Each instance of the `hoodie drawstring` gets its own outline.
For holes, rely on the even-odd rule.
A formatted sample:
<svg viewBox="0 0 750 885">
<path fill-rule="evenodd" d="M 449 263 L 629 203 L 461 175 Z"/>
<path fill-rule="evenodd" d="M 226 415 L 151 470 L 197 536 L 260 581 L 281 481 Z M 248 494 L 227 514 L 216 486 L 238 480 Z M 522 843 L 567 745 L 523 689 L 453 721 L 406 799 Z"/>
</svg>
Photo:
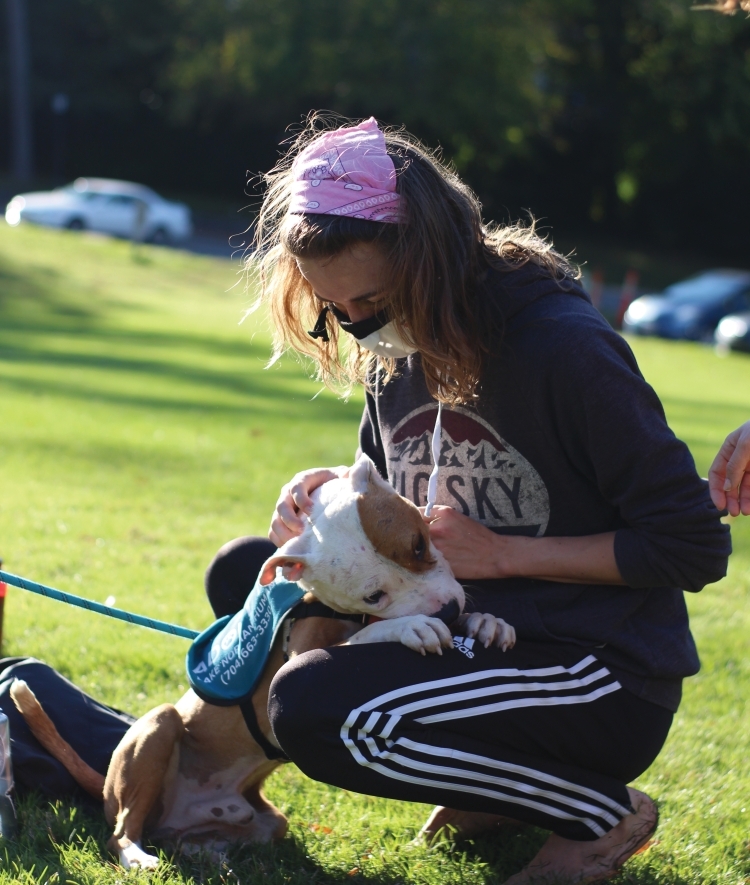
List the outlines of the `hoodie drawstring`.
<svg viewBox="0 0 750 885">
<path fill-rule="evenodd" d="M 442 432 L 442 402 L 439 400 L 437 415 L 433 431 L 431 450 L 434 465 L 428 481 L 427 502 L 425 510 L 425 516 L 429 517 L 436 501 L 439 470 L 439 461 L 441 452 Z"/>
</svg>

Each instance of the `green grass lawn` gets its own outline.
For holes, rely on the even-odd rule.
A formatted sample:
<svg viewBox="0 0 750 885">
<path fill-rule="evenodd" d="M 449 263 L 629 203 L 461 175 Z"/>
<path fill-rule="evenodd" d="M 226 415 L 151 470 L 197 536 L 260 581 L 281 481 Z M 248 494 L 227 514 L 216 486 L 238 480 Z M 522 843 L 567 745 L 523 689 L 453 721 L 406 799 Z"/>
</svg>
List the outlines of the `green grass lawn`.
<svg viewBox="0 0 750 885">
<path fill-rule="evenodd" d="M 100 238 L 0 225 L 0 552 L 7 570 L 100 601 L 114 595 L 117 606 L 201 630 L 212 618 L 202 590 L 203 571 L 219 545 L 234 536 L 265 532 L 279 486 L 300 467 L 351 461 L 362 399 L 341 402 L 309 381 L 292 359 L 264 371 L 270 340 L 258 318 L 237 325 L 249 300 L 237 265 Z M 735 550 L 728 578 L 688 600 L 703 661 L 702 674 L 690 680 L 668 744 L 654 766 L 637 783 L 659 801 L 662 819 L 656 844 L 629 863 L 619 883 L 749 883 L 750 719 L 747 712 L 750 563 L 750 517 L 733 525 Z M 163 882 L 260 883 L 499 883 L 535 853 L 544 833 L 505 834 L 456 846 L 444 842 L 431 850 L 410 844 L 428 808 L 355 795 L 309 781 L 290 765 L 269 780 L 268 794 L 290 818 L 290 834 L 278 847 L 238 848 L 221 871 L 197 861 L 177 861 L 152 878 Z M 3 654 L 40 656 L 103 701 L 138 714 L 183 692 L 185 641 L 122 624 L 10 588 L 6 606 Z M 702 474 L 726 433 L 750 416 L 750 357 L 720 357 L 700 346 L 640 340 L 632 342 L 645 375 L 658 390 L 677 433 L 689 443 Z M 0 849 L 0 882 L 117 884 L 125 879 L 104 851 L 106 829 L 101 816 L 78 807 L 26 800 L 21 807 L 22 837 Z"/>
</svg>

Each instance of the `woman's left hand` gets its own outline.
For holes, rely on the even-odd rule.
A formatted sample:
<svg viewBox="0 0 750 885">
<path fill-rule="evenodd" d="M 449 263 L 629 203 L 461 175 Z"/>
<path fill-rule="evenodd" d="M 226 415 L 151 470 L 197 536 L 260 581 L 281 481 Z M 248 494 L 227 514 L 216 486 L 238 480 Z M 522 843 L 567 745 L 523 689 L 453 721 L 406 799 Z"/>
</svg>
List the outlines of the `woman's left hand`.
<svg viewBox="0 0 750 885">
<path fill-rule="evenodd" d="M 480 523 L 445 505 L 435 505 L 429 517 L 424 517 L 429 527 L 431 539 L 437 548 L 446 558 L 457 579 L 465 580 L 503 577 L 501 544 L 508 540 L 494 533 Z M 419 509 L 424 516 L 424 508 Z"/>
<path fill-rule="evenodd" d="M 584 583 L 621 585 L 625 583 L 619 571 L 614 552 L 614 531 L 594 535 L 575 537 L 531 537 L 496 534 L 480 523 L 444 505 L 436 505 L 425 520 L 429 526 L 430 536 L 437 549 L 443 553 L 458 580 L 502 579 L 510 577 L 521 577 L 566 583 Z"/>
</svg>

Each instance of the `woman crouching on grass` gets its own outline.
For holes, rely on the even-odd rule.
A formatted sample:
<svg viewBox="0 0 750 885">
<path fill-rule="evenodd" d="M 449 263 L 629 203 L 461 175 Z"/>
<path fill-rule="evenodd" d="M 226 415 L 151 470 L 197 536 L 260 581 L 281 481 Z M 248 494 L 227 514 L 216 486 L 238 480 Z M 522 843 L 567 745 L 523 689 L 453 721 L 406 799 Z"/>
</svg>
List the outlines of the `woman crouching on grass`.
<svg viewBox="0 0 750 885">
<path fill-rule="evenodd" d="M 627 344 L 604 322 L 580 287 L 576 270 L 530 229 L 484 226 L 476 196 L 430 152 L 402 132 L 383 133 L 372 118 L 358 125 L 320 133 L 312 124 L 268 178 L 269 187 L 257 228 L 260 300 L 268 304 L 276 327 L 276 355 L 288 346 L 313 358 L 325 383 L 363 383 L 367 390 L 358 446 L 401 494 L 424 506 L 433 433 L 442 432 L 436 505 L 428 518 L 432 538 L 468 590 L 475 610 L 494 613 L 515 627 L 519 641 L 509 651 L 460 643 L 449 654 L 421 656 L 396 643 L 337 647 L 303 654 L 282 668 L 271 689 L 270 713 L 275 735 L 290 758 L 310 777 L 357 792 L 438 805 L 426 829 L 430 835 L 449 824 L 465 835 L 520 822 L 552 831 L 536 858 L 508 882 L 585 882 L 611 875 L 652 836 L 658 820 L 652 798 L 627 786 L 654 762 L 680 702 L 682 680 L 700 668 L 682 596 L 724 576 L 731 542 L 687 449 L 669 430 L 659 400 L 642 377 Z M 344 468 L 299 473 L 281 492 L 269 537 L 277 547 L 300 532 L 311 491 Z M 442 402 L 442 431 L 435 425 Z"/>
</svg>

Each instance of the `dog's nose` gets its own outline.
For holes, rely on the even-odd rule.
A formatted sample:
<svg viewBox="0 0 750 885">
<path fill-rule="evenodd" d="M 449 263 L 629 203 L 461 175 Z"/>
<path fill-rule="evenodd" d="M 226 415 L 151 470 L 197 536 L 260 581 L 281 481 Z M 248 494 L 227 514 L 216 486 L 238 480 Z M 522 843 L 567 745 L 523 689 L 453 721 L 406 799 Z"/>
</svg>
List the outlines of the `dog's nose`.
<svg viewBox="0 0 750 885">
<path fill-rule="evenodd" d="M 436 612 L 431 616 L 439 619 L 445 623 L 450 624 L 458 618 L 460 614 L 460 608 L 457 601 L 454 599 L 445 604 Z"/>
</svg>

